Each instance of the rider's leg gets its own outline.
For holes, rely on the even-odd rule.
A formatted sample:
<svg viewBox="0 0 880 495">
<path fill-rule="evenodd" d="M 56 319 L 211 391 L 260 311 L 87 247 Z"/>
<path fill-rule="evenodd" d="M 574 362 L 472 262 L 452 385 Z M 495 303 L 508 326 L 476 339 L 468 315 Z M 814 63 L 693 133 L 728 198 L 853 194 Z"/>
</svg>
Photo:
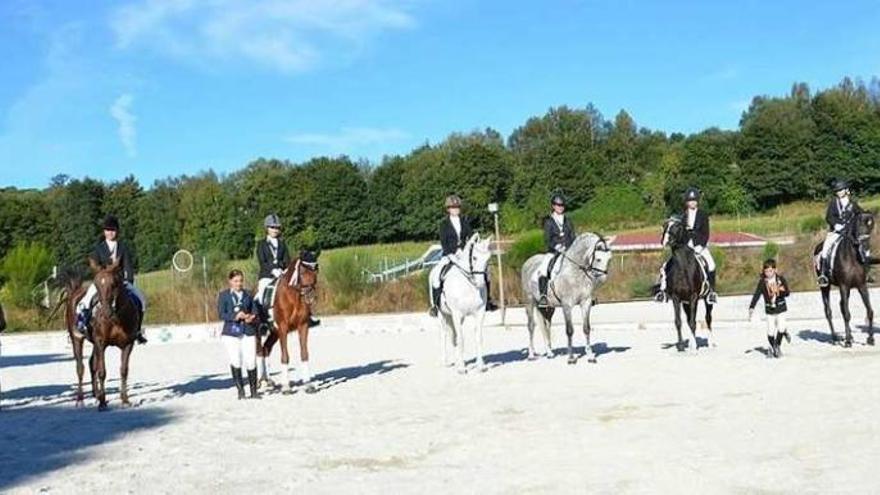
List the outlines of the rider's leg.
<svg viewBox="0 0 880 495">
<path fill-rule="evenodd" d="M 88 326 L 92 304 L 94 299 L 97 295 L 97 289 L 95 285 L 91 284 L 84 295 L 77 304 L 76 309 L 76 327 L 79 331 L 84 332 Z"/>
<path fill-rule="evenodd" d="M 431 316 L 437 316 L 440 303 L 440 296 L 442 291 L 440 277 L 443 267 L 449 262 L 448 258 L 444 257 L 433 267 L 429 273 L 429 280 L 431 305 L 430 312 Z"/>
<path fill-rule="evenodd" d="M 654 288 L 654 300 L 658 302 L 666 302 L 667 298 L 667 294 L 666 292 L 667 288 L 666 269 L 668 260 L 661 265 L 661 266 L 658 278 L 658 282 Z"/>
<path fill-rule="evenodd" d="M 830 266 L 829 259 L 831 251 L 835 243 L 839 239 L 840 235 L 835 232 L 828 232 L 822 246 L 819 259 L 819 274 L 817 281 L 820 286 L 827 286 L 829 282 L 830 270 Z"/>
<path fill-rule="evenodd" d="M 543 258 L 535 271 L 533 276 L 538 286 L 539 292 L 539 296 L 538 307 L 545 307 L 548 305 L 547 294 L 549 278 L 550 263 L 553 257 L 553 253 L 547 253 Z"/>
<path fill-rule="evenodd" d="M 709 288 L 708 300 L 710 304 L 714 304 L 717 302 L 716 281 L 716 265 L 710 250 L 707 247 L 701 250 L 700 254 L 706 262 L 707 270 L 707 280 Z"/>
<path fill-rule="evenodd" d="M 147 343 L 147 340 L 144 335 L 142 325 L 146 310 L 146 300 L 144 295 L 141 290 L 129 282 L 125 282 L 124 285 L 127 290 L 137 298 L 141 307 L 141 311 L 139 317 L 137 332 L 137 342 L 141 344 Z"/>
<path fill-rule="evenodd" d="M 539 294 L 540 296 L 538 304 L 539 307 L 546 307 L 548 304 L 548 300 L 547 296 L 548 286 L 549 281 L 546 275 L 540 275 L 538 281 Z"/>
</svg>

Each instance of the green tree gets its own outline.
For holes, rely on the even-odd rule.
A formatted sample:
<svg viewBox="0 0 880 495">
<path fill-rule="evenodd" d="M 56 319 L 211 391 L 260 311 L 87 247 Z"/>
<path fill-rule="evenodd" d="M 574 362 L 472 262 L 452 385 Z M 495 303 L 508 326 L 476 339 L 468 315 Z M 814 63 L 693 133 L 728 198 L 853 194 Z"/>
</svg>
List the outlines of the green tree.
<svg viewBox="0 0 880 495">
<path fill-rule="evenodd" d="M 138 250 L 138 256 L 141 271 L 160 269 L 168 266 L 175 251 L 180 248 L 180 234 L 182 227 L 182 223 L 178 213 L 181 200 L 177 182 L 172 180 L 156 181 L 151 189 L 143 194 L 139 199 L 136 206 L 137 228 L 135 240 Z"/>
<path fill-rule="evenodd" d="M 49 193 L 53 196 L 52 206 L 53 222 L 56 228 L 54 245 L 55 257 L 62 265 L 75 266 L 85 266 L 87 257 L 100 236 L 100 223 L 102 219 L 102 209 L 105 189 L 103 183 L 87 178 L 82 180 L 73 180 Z"/>
</svg>

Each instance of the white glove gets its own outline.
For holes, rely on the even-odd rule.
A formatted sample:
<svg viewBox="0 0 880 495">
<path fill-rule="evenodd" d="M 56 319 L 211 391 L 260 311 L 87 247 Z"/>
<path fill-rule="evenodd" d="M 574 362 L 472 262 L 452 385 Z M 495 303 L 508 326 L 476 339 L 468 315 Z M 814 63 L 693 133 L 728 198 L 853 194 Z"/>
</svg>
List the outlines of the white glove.
<svg viewBox="0 0 880 495">
<path fill-rule="evenodd" d="M 562 244 L 558 244 L 554 246 L 554 250 L 559 253 L 563 252 L 565 249 L 563 245 Z"/>
<path fill-rule="evenodd" d="M 754 313 L 754 308 L 750 308 L 748 312 L 748 321 L 751 322 L 753 321 Z"/>
<path fill-rule="evenodd" d="M 701 255 L 705 248 L 702 246 L 695 246 L 694 249 L 695 253 L 699 255 Z"/>
<path fill-rule="evenodd" d="M 273 277 L 277 277 L 276 278 L 281 276 L 283 272 L 283 270 L 279 268 L 275 268 L 277 269 L 273 269 L 271 273 L 272 273 Z"/>
<path fill-rule="evenodd" d="M 843 230 L 845 226 L 844 224 L 835 224 L 834 226 L 834 230 L 835 232 L 839 232 Z"/>
</svg>

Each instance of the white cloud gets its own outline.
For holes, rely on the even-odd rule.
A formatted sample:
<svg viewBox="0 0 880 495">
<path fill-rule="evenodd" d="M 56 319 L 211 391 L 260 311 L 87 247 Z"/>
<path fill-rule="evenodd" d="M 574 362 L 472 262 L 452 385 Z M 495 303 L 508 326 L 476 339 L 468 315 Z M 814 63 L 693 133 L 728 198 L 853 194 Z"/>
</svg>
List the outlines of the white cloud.
<svg viewBox="0 0 880 495">
<path fill-rule="evenodd" d="M 734 66 L 728 65 L 713 72 L 706 74 L 702 77 L 702 80 L 707 81 L 724 81 L 734 79 L 739 76 L 739 69 Z"/>
<path fill-rule="evenodd" d="M 343 128 L 337 133 L 300 133 L 286 137 L 285 141 L 294 144 L 319 147 L 331 152 L 347 152 L 356 151 L 357 148 L 407 139 L 409 135 L 405 132 L 395 128 L 379 128 L 353 127 L 351 128 Z"/>
<path fill-rule="evenodd" d="M 126 93 L 119 96 L 113 103 L 109 110 L 111 115 L 116 121 L 118 125 L 118 135 L 129 157 L 135 157 L 137 153 L 136 146 L 136 118 L 131 109 L 133 98 L 131 94 Z"/>
<path fill-rule="evenodd" d="M 243 60 L 287 73 L 309 70 L 330 55 L 344 57 L 362 47 L 375 35 L 383 31 L 406 29 L 415 25 L 414 19 L 404 9 L 404 0 L 140 0 L 116 9 L 111 16 L 110 25 L 116 36 L 116 45 L 122 49 L 145 46 L 166 55 L 202 65 L 217 61 L 232 62 Z"/>
</svg>

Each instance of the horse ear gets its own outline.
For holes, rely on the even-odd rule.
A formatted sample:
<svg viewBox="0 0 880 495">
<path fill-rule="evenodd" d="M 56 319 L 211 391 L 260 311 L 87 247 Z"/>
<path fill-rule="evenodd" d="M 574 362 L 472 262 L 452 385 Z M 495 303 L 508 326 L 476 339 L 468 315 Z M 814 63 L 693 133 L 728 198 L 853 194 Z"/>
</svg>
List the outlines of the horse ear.
<svg viewBox="0 0 880 495">
<path fill-rule="evenodd" d="M 110 270 L 114 272 L 117 272 L 121 270 L 122 266 L 120 259 L 118 259 L 112 263 L 108 268 Z"/>
<path fill-rule="evenodd" d="M 94 274 L 101 270 L 101 268 L 98 264 L 93 258 L 89 257 L 88 260 L 89 265 Z"/>
</svg>

